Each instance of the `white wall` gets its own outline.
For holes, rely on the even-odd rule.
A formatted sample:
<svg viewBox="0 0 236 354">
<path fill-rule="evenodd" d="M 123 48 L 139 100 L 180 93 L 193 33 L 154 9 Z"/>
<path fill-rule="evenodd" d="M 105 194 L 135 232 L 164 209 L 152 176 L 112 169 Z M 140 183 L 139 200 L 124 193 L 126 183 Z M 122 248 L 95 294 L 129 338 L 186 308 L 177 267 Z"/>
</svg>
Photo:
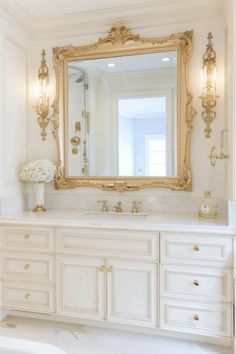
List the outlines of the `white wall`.
<svg viewBox="0 0 236 354">
<path fill-rule="evenodd" d="M 227 68 L 226 75 L 226 110 L 228 118 L 227 124 L 229 132 L 228 133 L 228 142 L 229 162 L 227 166 L 226 184 L 227 186 L 227 198 L 229 201 L 229 223 L 234 226 L 236 226 L 236 221 L 235 217 L 236 213 L 236 140 L 235 142 L 236 136 L 236 69 L 235 65 L 236 57 L 236 26 L 235 22 L 236 14 L 236 4 L 234 0 L 224 0 L 224 7 L 226 22 L 225 20 L 226 25 L 225 29 L 227 34 L 227 60 L 226 64 Z"/>
<path fill-rule="evenodd" d="M 19 182 L 18 173 L 21 165 L 28 160 L 28 78 L 31 43 L 30 36 L 25 30 L 18 25 L 0 9 L 0 75 L 1 79 L 0 90 L 0 215 L 8 212 L 15 211 L 23 207 L 24 201 L 23 193 L 24 189 L 23 183 Z"/>
</svg>

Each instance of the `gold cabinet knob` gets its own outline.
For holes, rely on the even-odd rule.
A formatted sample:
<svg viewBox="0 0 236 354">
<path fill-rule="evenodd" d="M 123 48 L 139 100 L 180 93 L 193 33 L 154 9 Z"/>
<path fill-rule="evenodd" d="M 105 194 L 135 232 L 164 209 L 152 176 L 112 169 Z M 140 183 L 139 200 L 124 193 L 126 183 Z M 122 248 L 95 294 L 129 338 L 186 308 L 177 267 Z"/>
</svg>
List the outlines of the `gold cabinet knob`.
<svg viewBox="0 0 236 354">
<path fill-rule="evenodd" d="M 25 240 L 28 240 L 30 236 L 29 234 L 25 234 L 24 237 Z"/>
<path fill-rule="evenodd" d="M 198 245 L 194 245 L 193 248 L 194 251 L 198 252 L 200 250 Z"/>
<path fill-rule="evenodd" d="M 105 267 L 106 266 L 103 265 L 99 266 L 98 270 L 99 268 L 99 272 L 104 272 L 105 271 Z"/>
<path fill-rule="evenodd" d="M 195 321 L 199 321 L 200 319 L 199 320 L 199 315 L 198 314 L 194 314 L 193 317 L 193 318 Z"/>
<path fill-rule="evenodd" d="M 24 265 L 24 269 L 26 270 L 30 267 L 30 263 L 29 265 L 28 263 Z"/>
<path fill-rule="evenodd" d="M 194 280 L 193 283 L 194 284 L 192 285 L 199 286 L 199 281 L 198 280 Z"/>
<path fill-rule="evenodd" d="M 107 272 L 112 272 L 113 271 L 113 267 L 111 265 L 107 267 Z"/>
<path fill-rule="evenodd" d="M 28 293 L 27 292 L 24 296 L 24 299 L 27 300 L 30 298 L 30 294 Z"/>
</svg>

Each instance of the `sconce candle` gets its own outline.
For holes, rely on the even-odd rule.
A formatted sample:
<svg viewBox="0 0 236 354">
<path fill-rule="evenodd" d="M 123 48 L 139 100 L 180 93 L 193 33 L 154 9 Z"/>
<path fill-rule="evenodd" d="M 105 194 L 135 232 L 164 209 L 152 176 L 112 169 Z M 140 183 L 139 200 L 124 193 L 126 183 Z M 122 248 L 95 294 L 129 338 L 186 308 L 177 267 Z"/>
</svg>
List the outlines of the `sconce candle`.
<svg viewBox="0 0 236 354">
<path fill-rule="evenodd" d="M 216 116 L 216 112 L 215 110 L 216 104 L 216 100 L 218 96 L 216 96 L 216 54 L 213 48 L 212 41 L 213 37 L 211 32 L 209 32 L 208 37 L 208 41 L 207 48 L 205 52 L 203 57 L 202 76 L 202 96 L 200 97 L 202 104 L 203 110 L 202 114 L 202 118 L 206 125 L 204 131 L 207 138 L 211 136 L 212 128 L 211 130 L 211 125 L 214 120 Z"/>
</svg>

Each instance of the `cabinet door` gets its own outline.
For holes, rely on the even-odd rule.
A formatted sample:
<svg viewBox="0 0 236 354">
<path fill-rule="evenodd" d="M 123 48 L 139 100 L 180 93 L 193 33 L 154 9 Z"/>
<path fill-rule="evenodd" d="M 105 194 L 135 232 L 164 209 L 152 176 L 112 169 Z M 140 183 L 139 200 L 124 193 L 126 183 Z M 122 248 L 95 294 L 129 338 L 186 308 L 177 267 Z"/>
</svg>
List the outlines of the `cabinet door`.
<svg viewBox="0 0 236 354">
<path fill-rule="evenodd" d="M 147 326 L 157 326 L 157 269 L 158 265 L 139 262 L 116 260 L 107 260 L 107 275 L 108 307 L 107 316 L 109 321 L 120 323 Z"/>
<path fill-rule="evenodd" d="M 59 288 L 59 308 L 58 310 L 59 314 L 74 317 L 93 319 L 104 319 L 105 315 L 104 311 L 105 291 L 105 273 L 104 258 L 96 258 L 61 256 L 59 259 L 59 282 L 58 280 Z"/>
</svg>

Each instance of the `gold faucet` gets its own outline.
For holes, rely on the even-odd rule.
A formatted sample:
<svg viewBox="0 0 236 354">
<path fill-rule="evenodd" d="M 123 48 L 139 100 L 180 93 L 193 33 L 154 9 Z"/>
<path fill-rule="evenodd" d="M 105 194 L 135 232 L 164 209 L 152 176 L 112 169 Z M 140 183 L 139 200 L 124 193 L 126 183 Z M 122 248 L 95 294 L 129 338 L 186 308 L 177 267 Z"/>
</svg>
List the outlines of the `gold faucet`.
<svg viewBox="0 0 236 354">
<path fill-rule="evenodd" d="M 131 212 L 134 213 L 138 213 L 139 211 L 139 205 L 142 205 L 142 202 L 140 201 L 132 201 L 131 204 L 132 202 L 132 207 Z"/>
<path fill-rule="evenodd" d="M 107 203 L 107 200 L 98 200 L 97 203 L 102 203 L 101 213 L 102 212 L 108 212 L 109 211 Z"/>
<path fill-rule="evenodd" d="M 119 213 L 119 212 L 123 212 L 122 205 L 121 207 L 122 202 L 120 201 L 119 201 L 116 203 L 118 204 L 112 207 L 112 211 Z"/>
</svg>

